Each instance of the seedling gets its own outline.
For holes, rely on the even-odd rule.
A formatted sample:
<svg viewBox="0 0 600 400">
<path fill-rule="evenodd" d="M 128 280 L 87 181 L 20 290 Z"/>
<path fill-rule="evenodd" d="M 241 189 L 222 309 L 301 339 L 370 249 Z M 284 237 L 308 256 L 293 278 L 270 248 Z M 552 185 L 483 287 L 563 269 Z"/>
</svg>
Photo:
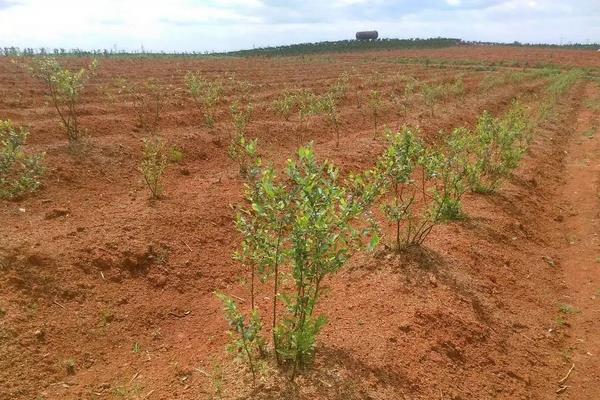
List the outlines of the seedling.
<svg viewBox="0 0 600 400">
<path fill-rule="evenodd" d="M 339 102 L 345 99 L 349 88 L 350 76 L 348 72 L 342 72 L 336 81 L 329 90 L 329 93 L 333 98 L 335 102 Z"/>
<path fill-rule="evenodd" d="M 260 334 L 262 326 L 258 312 L 255 308 L 252 311 L 249 319 L 246 323 L 244 315 L 238 309 L 233 299 L 217 291 L 216 296 L 223 302 L 224 306 L 225 317 L 229 324 L 230 328 L 229 335 L 231 340 L 227 350 L 231 353 L 242 358 L 247 364 L 252 374 L 254 384 L 256 384 L 256 379 L 258 371 L 257 360 L 264 351 L 264 342 Z"/>
<path fill-rule="evenodd" d="M 184 154 L 182 150 L 179 148 L 174 146 L 169 148 L 168 155 L 169 162 L 178 164 L 182 162 L 184 158 Z"/>
<path fill-rule="evenodd" d="M 140 165 L 140 170 L 146 184 L 150 190 L 153 199 L 159 199 L 163 193 L 163 188 L 161 180 L 168 163 L 168 158 L 166 152 L 164 141 L 159 137 L 146 138 L 143 140 L 142 159 Z"/>
<path fill-rule="evenodd" d="M 443 89 L 441 86 L 433 84 L 429 85 L 427 84 L 422 86 L 422 94 L 426 105 L 430 108 L 431 116 L 434 117 L 435 110 L 435 106 L 440 98 L 442 97 Z"/>
<path fill-rule="evenodd" d="M 376 131 L 378 127 L 378 120 L 382 110 L 383 106 L 383 102 L 382 93 L 377 90 L 372 90 L 369 95 L 368 105 L 372 115 Z"/>
<path fill-rule="evenodd" d="M 51 57 L 38 57 L 34 58 L 30 67 L 30 71 L 33 76 L 41 80 L 46 86 L 49 92 L 50 98 L 60 118 L 62 126 L 65 128 L 70 145 L 74 145 L 78 143 L 84 133 L 80 129 L 78 121 L 78 108 L 81 94 L 89 78 L 94 74 L 98 64 L 96 60 L 93 60 L 87 69 L 83 68 L 75 72 L 62 67 L 57 60 Z"/>
<path fill-rule="evenodd" d="M 213 388 L 214 392 L 214 398 L 218 399 L 222 398 L 223 387 L 224 375 L 223 369 L 221 364 L 216 361 L 213 365 L 212 372 L 210 375 Z"/>
<path fill-rule="evenodd" d="M 13 199 L 35 191 L 40 187 L 43 174 L 45 169 L 43 165 L 44 154 L 28 154 L 23 148 L 29 132 L 22 128 L 15 128 L 10 121 L 4 121 L 0 120 L 0 199 Z"/>
<path fill-rule="evenodd" d="M 248 182 L 253 182 L 259 178 L 260 173 L 261 161 L 257 153 L 257 139 L 249 140 L 243 135 L 238 135 L 231 141 L 228 151 L 229 158 L 238 163 L 240 176 Z"/>
<path fill-rule="evenodd" d="M 313 93 L 307 90 L 301 90 L 296 93 L 296 101 L 298 109 L 299 117 L 299 129 L 302 130 L 306 128 L 305 123 L 308 125 L 307 118 L 308 116 L 318 114 L 319 112 L 319 105 L 317 96 Z"/>
<path fill-rule="evenodd" d="M 339 119 L 337 105 L 337 98 L 332 93 L 328 93 L 320 98 L 316 107 L 323 113 L 326 115 L 328 123 L 334 128 L 336 136 L 336 148 L 339 147 L 340 134 L 339 127 Z"/>
<path fill-rule="evenodd" d="M 141 352 L 141 345 L 137 342 L 136 341 L 133 345 L 132 350 L 133 353 L 137 354 Z"/>
<path fill-rule="evenodd" d="M 222 98 L 223 92 L 223 85 L 218 81 L 212 81 L 203 77 L 198 73 L 188 72 L 185 77 L 185 81 L 189 91 L 195 103 L 204 115 L 205 123 L 209 128 L 213 128 L 216 118 L 216 107 Z"/>
<path fill-rule="evenodd" d="M 142 129 L 143 132 L 149 135 L 154 135 L 158 133 L 161 114 L 165 106 L 166 99 L 166 95 L 169 91 L 169 88 L 163 87 L 154 80 L 149 79 L 137 84 L 132 83 L 124 79 L 120 79 L 118 83 L 122 91 L 128 94 L 133 107 L 134 112 L 136 116 L 138 126 Z"/>
<path fill-rule="evenodd" d="M 253 107 L 251 103 L 246 104 L 246 107 L 241 107 L 238 102 L 233 102 L 230 107 L 230 110 L 236 134 L 236 136 L 244 136 L 246 132 L 247 125 L 249 124 L 253 111 Z"/>
<path fill-rule="evenodd" d="M 569 304 L 563 303 L 559 305 L 559 311 L 563 314 L 572 314 L 576 313 L 577 310 L 571 305 Z"/>
<path fill-rule="evenodd" d="M 294 94 L 289 91 L 285 91 L 280 97 L 273 101 L 272 106 L 273 110 L 287 121 L 288 121 L 296 105 L 296 98 Z"/>
</svg>

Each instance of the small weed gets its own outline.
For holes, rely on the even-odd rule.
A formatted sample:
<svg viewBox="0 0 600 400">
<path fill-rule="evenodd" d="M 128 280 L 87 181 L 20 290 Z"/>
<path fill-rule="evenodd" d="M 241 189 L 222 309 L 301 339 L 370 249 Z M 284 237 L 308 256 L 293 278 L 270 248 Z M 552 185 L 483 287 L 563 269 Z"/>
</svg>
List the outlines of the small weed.
<svg viewBox="0 0 600 400">
<path fill-rule="evenodd" d="M 136 383 L 132 384 L 128 383 L 128 384 L 118 386 L 113 389 L 113 395 L 128 399 L 139 399 L 142 394 L 142 390 L 143 390 L 142 386 Z"/>
<path fill-rule="evenodd" d="M 590 139 L 593 138 L 596 132 L 596 130 L 595 128 L 591 128 L 583 132 L 582 133 L 583 136 Z"/>
<path fill-rule="evenodd" d="M 136 341 L 133 345 L 132 350 L 133 353 L 138 354 L 140 353 L 142 349 L 140 344 L 137 342 Z"/>
<path fill-rule="evenodd" d="M 383 105 L 383 101 L 382 92 L 377 90 L 372 90 L 369 95 L 368 104 L 371 114 L 373 118 L 375 130 L 378 128 L 378 121 L 382 111 Z"/>
<path fill-rule="evenodd" d="M 559 305 L 559 311 L 563 314 L 572 314 L 576 312 L 578 312 L 577 311 L 572 305 L 564 303 L 563 303 Z"/>
<path fill-rule="evenodd" d="M 7 312 L 4 308 L 0 307 L 0 318 L 2 318 L 6 316 Z"/>
<path fill-rule="evenodd" d="M 100 315 L 101 323 L 102 326 L 106 326 L 113 322 L 115 318 L 115 316 L 112 312 L 107 310 L 103 310 Z"/>
<path fill-rule="evenodd" d="M 178 164 L 182 162 L 184 158 L 184 154 L 182 150 L 179 148 L 175 146 L 174 146 L 170 148 L 168 152 L 168 156 L 169 162 Z"/>
<path fill-rule="evenodd" d="M 65 367 L 67 375 L 74 375 L 76 371 L 76 364 L 74 360 L 72 359 L 68 359 L 63 362 L 63 363 Z"/>
<path fill-rule="evenodd" d="M 150 190 L 153 199 L 158 199 L 162 196 L 163 188 L 161 181 L 164 172 L 167 166 L 168 158 L 165 149 L 165 143 L 160 137 L 151 137 L 143 140 L 143 147 L 142 158 L 139 169 L 143 177 L 146 184 Z"/>
<path fill-rule="evenodd" d="M 224 306 L 225 317 L 229 324 L 230 328 L 229 334 L 231 341 L 227 348 L 228 352 L 240 357 L 248 366 L 252 374 L 254 385 L 256 382 L 256 377 L 258 370 L 257 360 L 264 351 L 264 340 L 260 334 L 262 327 L 259 314 L 256 309 L 252 310 L 251 314 L 247 321 L 244 315 L 240 313 L 233 299 L 217 291 L 216 296 L 223 302 Z"/>
<path fill-rule="evenodd" d="M 214 392 L 213 397 L 215 399 L 222 399 L 223 391 L 224 372 L 222 366 L 219 362 L 215 362 L 213 365 L 211 377 L 211 381 L 213 388 Z"/>
</svg>

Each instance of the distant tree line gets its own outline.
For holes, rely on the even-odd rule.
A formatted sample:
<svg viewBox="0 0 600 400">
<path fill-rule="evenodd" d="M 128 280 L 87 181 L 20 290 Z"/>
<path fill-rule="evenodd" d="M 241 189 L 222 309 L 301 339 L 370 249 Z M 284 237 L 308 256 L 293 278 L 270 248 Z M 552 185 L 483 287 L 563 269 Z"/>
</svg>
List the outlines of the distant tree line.
<svg viewBox="0 0 600 400">
<path fill-rule="evenodd" d="M 44 55 L 77 57 L 82 56 L 105 57 L 146 58 L 177 57 L 238 56 L 289 56 L 322 53 L 373 50 L 416 49 L 426 49 L 450 47 L 460 45 L 481 45 L 514 46 L 547 48 L 600 49 L 600 43 L 593 43 L 585 44 L 577 43 L 561 44 L 527 43 L 515 42 L 509 43 L 470 41 L 465 41 L 455 38 L 444 38 L 438 37 L 425 39 L 416 38 L 402 39 L 352 40 L 328 41 L 258 48 L 225 52 L 163 52 L 157 52 L 141 50 L 137 51 L 109 49 L 88 50 L 57 48 L 52 49 L 42 48 L 32 48 L 6 47 L 0 48 L 0 56 L 29 56 Z"/>
</svg>

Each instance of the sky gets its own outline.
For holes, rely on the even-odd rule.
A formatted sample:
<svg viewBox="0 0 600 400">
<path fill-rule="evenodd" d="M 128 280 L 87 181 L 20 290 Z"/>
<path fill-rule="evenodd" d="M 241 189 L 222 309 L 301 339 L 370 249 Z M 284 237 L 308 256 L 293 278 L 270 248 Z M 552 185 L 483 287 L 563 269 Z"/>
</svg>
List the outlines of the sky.
<svg viewBox="0 0 600 400">
<path fill-rule="evenodd" d="M 108 49 L 160 51 L 222 51 L 317 41 L 352 39 L 357 30 L 378 30 L 382 38 L 449 37 L 480 41 L 543 43 L 600 42 L 600 0 L 388 0 L 157 0 L 0 0 L 0 47 Z"/>
</svg>

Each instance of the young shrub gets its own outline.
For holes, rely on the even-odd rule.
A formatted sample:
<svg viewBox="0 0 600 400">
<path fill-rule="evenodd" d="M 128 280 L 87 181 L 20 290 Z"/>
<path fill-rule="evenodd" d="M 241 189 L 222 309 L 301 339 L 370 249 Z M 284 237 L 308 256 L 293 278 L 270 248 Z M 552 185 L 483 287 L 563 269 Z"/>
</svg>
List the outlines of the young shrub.
<svg viewBox="0 0 600 400">
<path fill-rule="evenodd" d="M 238 309 L 234 300 L 222 293 L 218 292 L 215 295 L 223 302 L 225 317 L 230 327 L 228 334 L 230 338 L 230 342 L 227 347 L 227 351 L 235 356 L 240 358 L 248 367 L 251 371 L 254 385 L 256 384 L 256 378 L 259 371 L 258 360 L 264 352 L 264 341 L 260 334 L 262 329 L 262 324 L 257 309 L 252 309 L 247 323 L 245 317 Z"/>
<path fill-rule="evenodd" d="M 59 116 L 63 127 L 65 128 L 70 145 L 74 145 L 79 142 L 83 134 L 78 123 L 78 108 L 81 94 L 89 78 L 94 74 L 97 67 L 97 61 L 93 60 L 87 69 L 83 68 L 75 72 L 62 67 L 57 60 L 51 57 L 35 57 L 31 63 L 30 70 L 33 76 L 44 82 L 49 92 L 51 101 Z"/>
<path fill-rule="evenodd" d="M 333 85 L 329 88 L 329 94 L 334 98 L 335 102 L 339 102 L 345 99 L 349 88 L 350 76 L 348 72 L 342 72 Z"/>
<path fill-rule="evenodd" d="M 281 116 L 287 121 L 288 121 L 297 103 L 296 95 L 290 91 L 285 91 L 281 96 L 274 100 L 272 104 L 272 108 L 277 114 Z"/>
<path fill-rule="evenodd" d="M 191 96 L 198 107 L 201 111 L 203 113 L 206 125 L 210 128 L 214 127 L 216 116 L 216 108 L 223 95 L 223 87 L 220 82 L 208 80 L 197 73 L 188 72 L 185 77 L 185 82 Z"/>
<path fill-rule="evenodd" d="M 462 76 L 458 76 L 454 81 L 448 85 L 447 90 L 450 95 L 455 97 L 459 97 L 461 98 L 465 95 L 466 90 Z"/>
<path fill-rule="evenodd" d="M 299 118 L 299 129 L 302 130 L 306 128 L 308 124 L 307 117 L 313 115 L 319 114 L 319 105 L 317 96 L 312 92 L 308 90 L 300 90 L 296 95 L 296 103 L 298 108 Z"/>
<path fill-rule="evenodd" d="M 316 337 L 326 320 L 324 315 L 315 315 L 315 308 L 320 298 L 322 290 L 321 284 L 325 276 L 336 271 L 343 266 L 352 252 L 361 246 L 361 237 L 372 234 L 373 230 L 362 230 L 352 224 L 364 213 L 367 203 L 355 198 L 349 200 L 346 188 L 338 183 L 338 170 L 329 162 L 318 163 L 311 147 L 299 148 L 297 161 L 289 161 L 286 174 L 290 182 L 288 191 L 291 195 L 288 210 L 291 224 L 288 235 L 289 253 L 291 264 L 291 275 L 295 283 L 295 291 L 281 296 L 281 299 L 285 305 L 285 313 L 275 328 L 279 356 L 283 362 L 291 364 L 293 377 L 297 369 L 308 364 L 314 353 Z"/>
<path fill-rule="evenodd" d="M 394 134 L 389 129 L 386 133 L 386 139 L 388 146 L 383 154 L 377 161 L 376 170 L 377 177 L 386 191 L 391 191 L 393 197 L 391 201 L 384 204 L 382 208 L 385 214 L 395 225 L 395 243 L 398 250 L 413 242 L 411 235 L 414 221 L 412 206 L 417 198 L 418 188 L 413 177 L 418 162 L 424 151 L 423 145 L 413 129 L 405 127 L 402 131 Z M 406 235 L 403 239 L 401 227 L 404 222 L 409 222 L 409 227 Z"/>
<path fill-rule="evenodd" d="M 507 79 L 507 75 L 490 74 L 483 77 L 479 84 L 479 88 L 484 92 L 488 92 L 490 90 L 494 88 L 502 85 L 506 83 Z"/>
<path fill-rule="evenodd" d="M 321 285 L 326 276 L 340 269 L 355 250 L 364 246 L 363 238 L 371 236 L 370 244 L 376 245 L 376 234 L 372 226 L 365 228 L 360 226 L 359 218 L 373 200 L 376 191 L 367 188 L 366 184 L 358 178 L 352 178 L 347 185 L 340 184 L 337 170 L 330 162 L 317 163 L 312 147 L 300 147 L 296 161 L 289 160 L 284 177 L 280 179 L 272 168 L 263 168 L 260 177 L 246 186 L 247 207 L 240 208 L 236 218 L 236 225 L 243 237 L 242 245 L 235 257 L 243 263 L 251 266 L 252 281 L 255 273 L 264 281 L 273 280 L 272 309 L 273 346 L 277 363 L 290 368 L 292 380 L 299 369 L 308 365 L 314 354 L 316 338 L 325 321 L 325 315 L 316 315 L 315 310 L 323 289 Z M 282 279 L 293 283 L 293 288 L 281 287 L 280 283 Z M 278 303 L 283 303 L 283 309 L 279 311 Z"/>
<path fill-rule="evenodd" d="M 422 86 L 422 93 L 425 103 L 430 109 L 431 116 L 434 117 L 435 110 L 435 106 L 443 94 L 443 89 L 440 85 L 432 84 L 427 84 Z"/>
<path fill-rule="evenodd" d="M 510 110 L 501 118 L 495 118 L 488 112 L 483 113 L 476 125 L 474 151 L 478 162 L 469 170 L 469 177 L 471 190 L 482 193 L 494 192 L 502 182 L 518 164 L 526 150 L 528 140 L 528 122 L 524 111 L 516 101 Z"/>
<path fill-rule="evenodd" d="M 257 153 L 257 139 L 248 140 L 243 134 L 239 134 L 234 137 L 229 146 L 228 151 L 229 158 L 239 164 L 239 172 L 241 177 L 248 182 L 253 182 L 259 178 L 261 163 L 260 158 Z"/>
<path fill-rule="evenodd" d="M 168 157 L 164 141 L 159 136 L 152 136 L 143 140 L 143 146 L 142 159 L 140 165 L 140 172 L 141 172 L 145 182 L 151 192 L 152 199 L 160 199 L 163 192 L 163 188 L 161 180 L 168 163 Z"/>
<path fill-rule="evenodd" d="M 383 102 L 382 93 L 377 90 L 372 90 L 369 95 L 368 105 L 372 115 L 375 129 L 379 128 L 378 127 L 378 119 L 381 114 L 383 106 Z"/>
<path fill-rule="evenodd" d="M 245 135 L 246 129 L 250 121 L 252 115 L 253 109 L 252 104 L 248 103 L 245 108 L 242 108 L 238 102 L 234 101 L 230 107 L 230 111 L 232 118 L 236 134 L 236 136 L 241 136 Z"/>
<path fill-rule="evenodd" d="M 0 199 L 14 199 L 35 191 L 39 188 L 44 171 L 43 160 L 45 154 L 38 154 L 32 155 L 22 150 L 29 132 L 22 128 L 16 129 L 9 120 L 5 121 L 0 120 Z"/>
<path fill-rule="evenodd" d="M 408 99 L 395 93 L 391 93 L 391 100 L 395 110 L 398 117 L 406 117 L 407 113 L 408 105 Z"/>
<path fill-rule="evenodd" d="M 467 178 L 474 165 L 474 156 L 472 150 L 472 134 L 467 128 L 455 128 L 447 138 L 444 144 L 438 149 L 431 151 L 421 162 L 427 175 L 434 177 L 433 182 L 432 197 L 438 214 L 434 218 L 439 221 L 454 220 L 458 219 L 462 216 L 461 200 L 467 189 Z"/>
<path fill-rule="evenodd" d="M 404 97 L 407 99 L 414 95 L 419 86 L 419 81 L 415 78 L 411 76 L 407 76 L 406 83 L 404 89 Z"/>
<path fill-rule="evenodd" d="M 319 98 L 318 103 L 316 106 L 320 113 L 324 113 L 326 115 L 328 123 L 334 128 L 336 136 L 336 148 L 340 147 L 339 146 L 340 133 L 339 130 L 339 118 L 337 106 L 337 99 L 334 94 L 330 92 Z"/>
<path fill-rule="evenodd" d="M 166 99 L 165 99 L 168 88 L 162 87 L 153 79 L 148 79 L 140 83 L 135 84 L 120 78 L 119 83 L 121 90 L 129 95 L 134 112 L 136 116 L 137 124 L 145 134 L 154 135 L 158 133 L 160 121 L 161 113 L 164 108 Z"/>
</svg>

